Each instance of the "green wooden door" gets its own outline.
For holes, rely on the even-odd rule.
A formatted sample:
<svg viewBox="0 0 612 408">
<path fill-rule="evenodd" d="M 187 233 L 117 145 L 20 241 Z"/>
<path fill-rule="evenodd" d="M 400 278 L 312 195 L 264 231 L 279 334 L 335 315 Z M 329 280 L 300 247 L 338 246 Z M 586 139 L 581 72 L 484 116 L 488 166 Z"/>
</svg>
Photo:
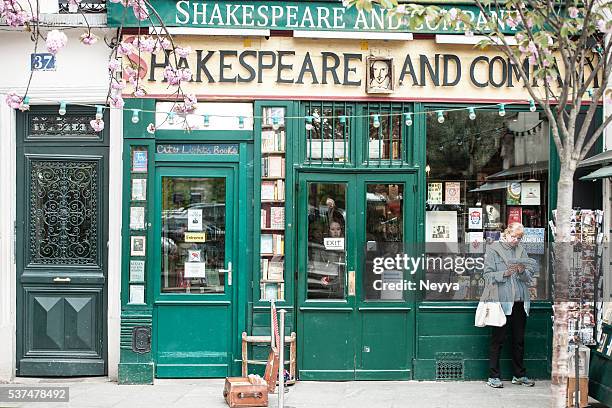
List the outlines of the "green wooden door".
<svg viewBox="0 0 612 408">
<path fill-rule="evenodd" d="M 370 175 L 366 174 L 304 174 L 299 176 L 298 203 L 298 302 L 299 374 L 301 379 L 325 380 L 380 379 L 410 379 L 412 374 L 412 359 L 414 351 L 414 298 L 411 292 L 387 289 L 389 283 L 399 284 L 410 276 L 403 270 L 387 270 L 380 274 L 374 267 L 377 258 L 391 257 L 408 252 L 415 237 L 414 210 L 415 194 L 413 188 L 416 179 L 413 174 Z"/>
<path fill-rule="evenodd" d="M 89 376 L 106 374 L 106 322 L 107 224 L 108 136 L 106 132 L 94 133 L 88 124 L 94 113 L 81 108 L 69 107 L 68 114 L 60 117 L 55 109 L 46 108 L 18 114 L 17 155 L 17 195 L 16 256 L 17 280 L 17 376 Z"/>
<path fill-rule="evenodd" d="M 153 248 L 155 279 L 154 342 L 157 377 L 224 377 L 229 375 L 233 357 L 231 340 L 234 336 L 233 313 L 234 291 L 232 266 L 234 262 L 238 195 L 235 180 L 237 164 L 229 164 L 225 167 L 159 167 L 156 174 L 155 227 Z"/>
</svg>

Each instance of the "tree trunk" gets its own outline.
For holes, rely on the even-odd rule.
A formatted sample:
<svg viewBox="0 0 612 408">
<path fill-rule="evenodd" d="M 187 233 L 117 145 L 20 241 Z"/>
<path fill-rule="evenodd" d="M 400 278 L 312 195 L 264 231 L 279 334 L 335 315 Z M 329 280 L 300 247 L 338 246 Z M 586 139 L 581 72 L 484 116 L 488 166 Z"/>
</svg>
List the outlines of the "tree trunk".
<svg viewBox="0 0 612 408">
<path fill-rule="evenodd" d="M 572 258 L 571 227 L 570 220 L 572 208 L 574 177 L 576 166 L 576 161 L 567 158 L 561 161 L 560 176 L 558 184 L 557 197 L 557 208 L 555 241 L 552 248 L 555 256 L 553 279 L 553 311 L 554 315 L 553 332 L 552 377 L 552 408 L 566 408 L 566 387 L 568 375 L 568 363 L 569 359 L 568 346 L 568 326 L 569 294 L 568 288 L 570 267 Z"/>
</svg>

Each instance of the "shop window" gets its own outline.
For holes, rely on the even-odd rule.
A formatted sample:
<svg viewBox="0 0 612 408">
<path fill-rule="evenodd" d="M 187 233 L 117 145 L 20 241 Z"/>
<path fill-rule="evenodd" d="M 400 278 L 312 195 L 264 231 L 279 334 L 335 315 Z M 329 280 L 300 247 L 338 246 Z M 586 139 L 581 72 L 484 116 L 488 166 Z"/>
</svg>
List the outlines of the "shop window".
<svg viewBox="0 0 612 408">
<path fill-rule="evenodd" d="M 466 110 L 445 112 L 445 122 L 439 123 L 436 115 L 427 115 L 427 164 L 426 241 L 428 245 L 428 255 L 436 258 L 450 255 L 477 259 L 484 256 L 487 244 L 499 239 L 502 232 L 509 223 L 520 222 L 526 228 L 522 244 L 530 257 L 538 261 L 539 271 L 531 283 L 530 292 L 532 300 L 548 299 L 546 244 L 548 217 L 547 203 L 549 160 L 549 127 L 544 115 L 537 112 L 507 112 L 505 116 L 500 116 L 497 111 L 477 111 L 475 120 L 470 120 Z M 485 284 L 482 268 L 457 267 L 456 263 L 432 262 L 427 265 L 426 276 L 432 282 L 458 283 L 459 289 L 448 293 L 426 292 L 426 298 L 430 300 L 478 300 Z"/>
<path fill-rule="evenodd" d="M 367 164 L 379 164 L 383 161 L 400 161 L 404 159 L 405 131 L 403 120 L 403 110 L 400 105 L 389 106 L 388 104 L 368 104 L 367 109 L 368 129 L 366 146 L 365 151 L 365 160 Z"/>
<path fill-rule="evenodd" d="M 261 192 L 260 225 L 261 230 L 260 239 L 260 300 L 277 300 L 281 301 L 285 299 L 285 283 L 284 279 L 285 261 L 285 218 L 286 142 L 286 128 L 285 124 L 286 108 L 282 107 L 263 107 L 262 112 L 261 147 Z"/>
<path fill-rule="evenodd" d="M 322 103 L 310 102 L 305 105 L 306 127 L 306 161 L 308 164 L 327 163 L 348 163 L 350 160 L 350 149 L 351 117 L 352 109 L 344 103 Z"/>
</svg>

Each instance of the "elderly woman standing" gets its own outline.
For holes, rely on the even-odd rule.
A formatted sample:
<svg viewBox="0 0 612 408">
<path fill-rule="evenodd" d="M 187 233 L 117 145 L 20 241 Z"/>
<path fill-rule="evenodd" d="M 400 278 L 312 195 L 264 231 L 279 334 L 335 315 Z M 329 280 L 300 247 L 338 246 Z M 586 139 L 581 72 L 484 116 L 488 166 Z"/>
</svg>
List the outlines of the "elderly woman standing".
<svg viewBox="0 0 612 408">
<path fill-rule="evenodd" d="M 494 388 L 503 388 L 503 384 L 500 378 L 500 354 L 508 327 L 512 332 L 511 343 L 513 375 L 512 383 L 527 386 L 532 386 L 536 383 L 527 377 L 524 365 L 524 338 L 526 321 L 530 308 L 529 283 L 538 266 L 536 261 L 528 257 L 526 250 L 520 243 L 524 232 L 523 224 L 517 223 L 511 223 L 502 234 L 500 240 L 489 245 L 486 249 L 484 275 L 488 284 L 497 285 L 500 303 L 507 319 L 506 324 L 500 327 L 492 327 L 489 362 L 489 377 L 487 384 Z"/>
</svg>

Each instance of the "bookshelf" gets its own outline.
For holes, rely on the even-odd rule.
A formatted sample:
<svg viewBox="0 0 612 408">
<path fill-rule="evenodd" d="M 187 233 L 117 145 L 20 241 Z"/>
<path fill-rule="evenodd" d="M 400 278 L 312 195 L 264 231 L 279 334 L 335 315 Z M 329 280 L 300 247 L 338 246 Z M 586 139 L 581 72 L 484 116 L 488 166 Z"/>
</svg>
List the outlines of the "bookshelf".
<svg viewBox="0 0 612 408">
<path fill-rule="evenodd" d="M 265 301 L 273 300 L 280 301 L 285 299 L 285 284 L 284 280 L 285 260 L 285 234 L 286 166 L 286 128 L 285 121 L 286 107 L 262 107 L 261 149 L 260 226 L 260 300 Z"/>
</svg>

